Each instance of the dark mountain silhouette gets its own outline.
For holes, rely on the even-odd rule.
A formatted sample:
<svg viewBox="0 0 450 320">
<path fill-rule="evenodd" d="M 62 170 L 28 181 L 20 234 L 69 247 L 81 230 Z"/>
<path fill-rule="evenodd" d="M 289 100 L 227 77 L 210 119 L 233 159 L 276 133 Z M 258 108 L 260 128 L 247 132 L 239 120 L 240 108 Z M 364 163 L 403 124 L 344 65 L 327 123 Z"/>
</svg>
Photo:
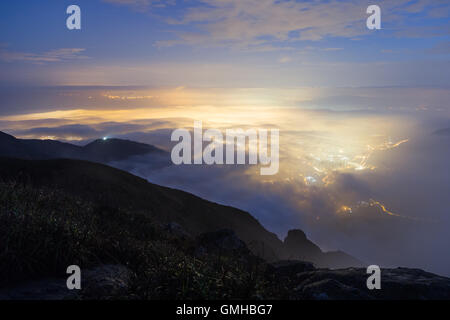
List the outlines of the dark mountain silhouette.
<svg viewBox="0 0 450 320">
<path fill-rule="evenodd" d="M 149 154 L 164 156 L 169 160 L 168 153 L 151 145 L 136 142 L 128 140 L 116 139 L 98 139 L 84 146 L 78 146 L 53 140 L 19 139 L 0 131 L 0 156 L 4 157 L 19 158 L 33 160 L 38 160 L 64 158 L 77 159 L 105 163 L 124 160 L 133 156 L 139 156 Z"/>
<path fill-rule="evenodd" d="M 322 251 L 319 247 L 309 240 L 307 239 L 306 235 L 303 231 L 299 230 L 290 230 L 288 234 L 284 241 L 285 246 L 287 250 L 294 255 L 290 258 L 293 260 L 305 260 L 306 257 L 316 257 L 321 255 Z"/>
<path fill-rule="evenodd" d="M 357 259 L 341 251 L 337 251 L 323 252 L 318 246 L 308 239 L 305 233 L 300 230 L 290 230 L 284 242 L 285 255 L 291 260 L 309 261 L 314 263 L 315 265 L 323 267 L 340 268 L 344 268 L 350 266 L 361 266 L 364 264 Z"/>
<path fill-rule="evenodd" d="M 248 213 L 238 209 L 214 203 L 185 192 L 152 184 L 145 180 L 123 171 L 104 165 L 86 161 L 62 159 L 58 160 L 24 160 L 0 158 L 0 180 L 5 181 L 11 181 L 30 184 L 36 187 L 43 187 L 60 190 L 104 206 L 122 208 L 145 213 L 161 223 L 166 224 L 176 222 L 190 234 L 195 236 L 203 233 L 226 229 L 234 230 L 239 238 L 243 240 L 252 252 L 270 261 L 298 258 L 306 261 L 310 261 L 321 267 L 362 266 L 361 262 L 343 253 L 337 252 L 332 254 L 324 253 L 318 247 L 308 240 L 302 231 L 291 231 L 284 243 L 274 234 L 268 231 L 253 217 Z"/>
<path fill-rule="evenodd" d="M 117 161 L 124 160 L 132 156 L 138 156 L 152 153 L 153 154 L 167 154 L 166 152 L 151 145 L 136 142 L 128 140 L 118 139 L 108 139 L 106 140 L 100 139 L 92 142 L 83 147 L 83 152 L 90 158 L 85 160 L 104 162 Z"/>
</svg>

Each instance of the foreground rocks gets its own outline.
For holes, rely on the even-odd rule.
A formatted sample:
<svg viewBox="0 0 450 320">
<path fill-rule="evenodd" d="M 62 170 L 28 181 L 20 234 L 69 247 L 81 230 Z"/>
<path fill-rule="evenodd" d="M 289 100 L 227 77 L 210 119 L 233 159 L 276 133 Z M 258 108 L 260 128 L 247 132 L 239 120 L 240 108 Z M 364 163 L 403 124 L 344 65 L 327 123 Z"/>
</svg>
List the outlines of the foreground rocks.
<svg viewBox="0 0 450 320">
<path fill-rule="evenodd" d="M 450 279 L 417 269 L 402 268 L 388 269 L 381 269 L 381 290 L 369 290 L 366 285 L 368 275 L 365 268 L 348 268 L 335 270 L 325 269 L 318 269 L 299 272 L 289 279 L 290 284 L 292 287 L 290 299 L 323 300 L 434 300 L 450 300 Z M 293 261 L 290 268 L 294 269 L 299 268 Z M 282 269 L 286 270 L 287 266 L 283 266 Z M 275 268 L 277 273 L 280 268 Z"/>
<path fill-rule="evenodd" d="M 261 291 L 257 299 L 321 300 L 450 300 L 450 279 L 417 269 L 402 268 L 390 269 L 381 269 L 381 290 L 369 290 L 366 284 L 368 276 L 365 268 L 330 269 L 318 268 L 312 263 L 298 260 L 284 260 L 268 263 L 253 255 L 243 241 L 239 239 L 233 231 L 227 229 L 201 234 L 193 239 L 177 225 L 173 224 L 167 230 L 171 237 L 179 238 L 181 243 L 188 242 L 186 251 L 205 263 L 211 260 L 217 261 L 221 259 L 236 261 L 245 266 L 253 266 L 255 276 L 260 277 Z M 136 291 L 136 274 L 123 265 L 102 265 L 95 268 L 82 270 L 82 290 L 68 290 L 66 286 L 66 278 L 47 278 L 0 290 L 0 300 L 38 300 L 143 299 Z M 201 266 L 196 272 L 201 280 L 207 272 Z M 146 288 L 154 288 L 151 281 L 145 283 Z M 160 265 L 150 266 L 159 269 Z M 297 233 L 298 239 L 303 235 Z M 221 290 L 228 290 L 224 286 Z M 231 273 L 226 274 L 231 278 Z"/>
<path fill-rule="evenodd" d="M 128 293 L 129 285 L 132 275 L 129 269 L 121 265 L 103 265 L 82 272 L 81 290 L 68 290 L 66 284 L 66 278 L 48 278 L 0 290 L 0 300 L 67 300 L 90 299 L 103 299 L 118 298 Z"/>
<path fill-rule="evenodd" d="M 129 290 L 129 286 L 132 278 L 132 272 L 126 267 L 122 265 L 104 265 L 84 272 L 84 285 L 82 288 L 82 298 L 87 299 L 107 299 L 115 297 L 120 297 L 128 294 Z"/>
</svg>

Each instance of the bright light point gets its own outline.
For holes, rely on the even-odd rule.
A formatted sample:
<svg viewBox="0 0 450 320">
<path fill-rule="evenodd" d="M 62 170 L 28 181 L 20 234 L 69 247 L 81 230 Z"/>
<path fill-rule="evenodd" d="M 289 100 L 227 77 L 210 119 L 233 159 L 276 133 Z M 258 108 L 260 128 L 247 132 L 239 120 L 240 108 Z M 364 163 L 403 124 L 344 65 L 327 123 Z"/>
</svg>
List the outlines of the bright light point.
<svg viewBox="0 0 450 320">
<path fill-rule="evenodd" d="M 341 206 L 341 207 L 338 211 L 338 213 L 344 213 L 351 214 L 353 213 L 353 209 L 351 207 L 345 206 Z"/>
<path fill-rule="evenodd" d="M 103 137 L 103 139 L 105 142 L 108 138 L 109 137 Z"/>
<path fill-rule="evenodd" d="M 313 184 L 317 182 L 317 181 L 314 177 L 310 176 L 306 176 L 304 180 L 307 185 Z"/>
</svg>

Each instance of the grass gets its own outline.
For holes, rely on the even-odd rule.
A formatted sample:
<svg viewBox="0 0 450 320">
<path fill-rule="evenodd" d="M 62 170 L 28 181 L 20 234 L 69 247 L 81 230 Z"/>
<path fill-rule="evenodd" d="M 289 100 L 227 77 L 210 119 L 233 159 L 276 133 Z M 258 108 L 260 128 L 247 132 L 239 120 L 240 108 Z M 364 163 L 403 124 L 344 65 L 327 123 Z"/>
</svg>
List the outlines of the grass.
<svg viewBox="0 0 450 320">
<path fill-rule="evenodd" d="M 180 239 L 166 232 L 160 224 L 154 222 L 145 212 L 132 211 L 96 204 L 78 197 L 69 195 L 57 189 L 37 188 L 25 183 L 7 182 L 0 182 L 0 286 L 9 285 L 50 276 L 60 276 L 64 278 L 67 265 L 78 264 L 82 269 L 109 263 L 125 265 L 133 272 L 132 280 L 127 294 L 123 298 L 154 299 L 252 299 L 267 296 L 267 286 L 264 276 L 265 263 L 249 253 L 220 254 L 211 252 L 199 258 L 194 254 L 196 243 L 194 239 Z"/>
</svg>

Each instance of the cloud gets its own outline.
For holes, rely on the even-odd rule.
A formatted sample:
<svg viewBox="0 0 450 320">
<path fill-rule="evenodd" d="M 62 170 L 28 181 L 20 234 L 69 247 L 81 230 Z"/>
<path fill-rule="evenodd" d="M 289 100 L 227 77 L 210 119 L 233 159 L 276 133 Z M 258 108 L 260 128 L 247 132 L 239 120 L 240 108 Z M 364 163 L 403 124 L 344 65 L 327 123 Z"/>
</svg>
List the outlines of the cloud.
<svg viewBox="0 0 450 320">
<path fill-rule="evenodd" d="M 61 121 L 66 119 L 72 123 L 76 121 L 83 123 L 122 122 L 127 122 L 158 117 L 175 119 L 188 117 L 208 120 L 204 115 L 214 116 L 214 120 L 227 118 L 233 121 L 233 112 L 245 113 L 245 117 L 254 118 L 253 108 L 260 110 L 272 109 L 276 107 L 281 110 L 285 107 L 295 107 L 336 110 L 407 111 L 426 110 L 431 113 L 449 114 L 450 108 L 448 104 L 450 93 L 448 86 L 436 87 L 351 87 L 327 88 L 294 86 L 286 88 L 281 87 L 269 88 L 233 88 L 196 88 L 188 87 L 162 88 L 106 87 L 87 86 L 83 87 L 62 87 L 34 88 L 14 87 L 0 88 L 1 103 L 0 108 L 0 120 L 8 121 L 3 128 L 18 127 L 12 121 L 40 119 L 57 119 Z M 153 96 L 155 99 L 144 99 L 118 100 L 105 98 L 105 94 L 123 97 Z M 331 73 L 319 72 L 316 77 L 331 77 Z M 341 74 L 350 72 L 342 68 L 335 74 L 336 79 Z M 226 114 L 215 116 L 217 110 L 227 110 Z M 28 128 L 38 126 L 23 122 L 23 127 Z M 288 69 L 295 61 L 282 65 Z M 389 65 L 390 70 L 399 70 Z M 55 126 L 53 122 L 44 126 Z M 362 64 L 359 69 L 365 71 Z M 376 75 L 376 73 L 367 72 L 367 74 Z M 421 72 L 422 78 L 427 72 Z M 82 106 L 81 110 L 73 106 Z M 446 80 L 441 75 L 441 81 Z M 405 76 L 412 74 L 407 72 Z"/>
<path fill-rule="evenodd" d="M 444 41 L 446 42 L 442 42 L 438 43 L 433 47 L 427 51 L 428 53 L 433 54 L 450 54 L 450 41 Z"/>
<path fill-rule="evenodd" d="M 293 60 L 292 59 L 292 58 L 288 56 L 284 56 L 280 58 L 279 58 L 278 62 L 281 63 L 287 63 Z"/>
<path fill-rule="evenodd" d="M 403 38 L 424 38 L 439 37 L 446 36 L 450 35 L 450 23 L 442 24 L 437 25 L 428 26 L 418 25 L 404 25 L 406 26 L 396 28 L 395 33 L 394 31 L 395 36 Z"/>
<path fill-rule="evenodd" d="M 187 191 L 212 201 L 238 207 L 251 213 L 266 227 L 283 238 L 288 229 L 299 228 L 305 230 L 309 237 L 327 250 L 342 249 L 368 262 L 384 266 L 402 266 L 417 267 L 447 275 L 450 265 L 450 259 L 443 256 L 449 240 L 447 229 L 450 224 L 447 214 L 448 208 L 444 200 L 450 177 L 447 173 L 448 160 L 448 145 L 450 140 L 438 139 L 426 134 L 431 128 L 424 126 L 418 136 L 404 147 L 377 154 L 374 161 L 380 166 L 378 170 L 360 173 L 336 172 L 332 174 L 333 183 L 323 186 L 308 186 L 298 175 L 303 157 L 297 153 L 289 178 L 275 177 L 271 181 L 260 180 L 253 174 L 249 166 L 172 166 L 155 170 L 153 164 L 147 164 L 145 159 L 133 159 L 113 165 L 126 169 L 155 183 Z M 308 140 L 317 136 L 328 137 L 324 132 L 314 130 L 308 133 L 296 131 L 294 141 L 305 147 Z M 346 113 L 347 121 L 355 126 L 359 123 L 364 123 L 375 115 L 358 116 Z M 364 202 L 372 198 L 381 201 L 387 210 L 400 215 L 396 216 L 388 214 L 378 205 L 370 205 Z M 337 210 L 340 205 L 353 206 L 353 213 L 341 213 Z M 387 113 L 383 119 L 397 125 L 408 118 L 393 120 Z M 322 121 L 330 115 L 318 111 L 316 121 Z M 293 157 L 284 158 L 281 163 L 284 171 Z M 284 136 L 283 147 L 290 148 L 294 144 Z M 326 140 L 314 140 L 315 145 L 322 145 Z M 333 116 L 333 127 L 339 117 Z"/>
<path fill-rule="evenodd" d="M 184 30 L 176 32 L 177 39 L 158 41 L 156 45 L 162 47 L 180 44 L 210 46 L 228 46 L 246 48 L 253 48 L 270 44 L 278 46 L 282 43 L 289 43 L 306 40 L 315 41 L 333 37 L 353 38 L 370 34 L 365 25 L 367 5 L 373 4 L 369 1 L 301 1 L 251 0 L 242 1 L 238 0 L 204 0 L 195 2 L 196 5 L 183 11 L 181 16 L 166 20 L 175 27 L 181 25 L 190 27 L 188 31 Z M 412 2 L 407 0 L 397 1 L 378 1 L 383 13 L 383 22 L 388 24 L 388 29 L 401 33 L 411 34 L 408 30 L 412 24 L 408 20 L 412 14 L 419 15 L 414 21 L 427 18 L 439 8 L 441 13 L 449 10 L 450 6 L 447 2 L 439 1 L 421 0 Z M 423 36 L 435 35 L 440 33 L 437 27 L 422 27 L 419 34 Z"/>
<path fill-rule="evenodd" d="M 23 62 L 27 62 L 39 64 L 58 62 L 70 60 L 87 59 L 88 57 L 81 54 L 86 50 L 82 48 L 63 48 L 52 50 L 42 53 L 34 53 L 18 52 L 8 51 L 5 46 L 0 47 L 0 60 L 7 62 L 14 62 L 18 61 Z"/>
<path fill-rule="evenodd" d="M 137 11 L 144 12 L 148 10 L 149 8 L 154 7 L 164 7 L 168 5 L 172 5 L 175 4 L 175 0 L 101 0 L 104 2 L 113 4 L 118 5 L 122 5 L 131 7 L 132 9 Z"/>
<path fill-rule="evenodd" d="M 362 8 L 354 3 L 320 2 L 321 1 L 309 2 L 279 1 L 267 0 L 251 0 L 245 1 L 233 0 L 229 1 L 205 0 L 202 7 L 187 10 L 185 15 L 177 20 L 168 21 L 174 24 L 195 25 L 199 31 L 178 33 L 179 39 L 159 42 L 158 46 L 173 45 L 178 43 L 199 44 L 221 44 L 248 47 L 260 46 L 266 43 L 277 42 L 285 42 L 301 40 L 320 40 L 327 36 L 355 36 L 366 32 L 362 23 L 359 28 L 356 23 L 363 20 Z"/>
<path fill-rule="evenodd" d="M 167 141 L 170 140 L 170 134 L 164 128 L 174 126 L 173 122 L 154 119 L 126 122 L 117 122 L 111 121 L 92 124 L 71 124 L 57 125 L 64 121 L 68 122 L 68 119 L 43 119 L 41 120 L 15 121 L 0 121 L 3 130 L 19 138 L 36 139 L 47 139 L 71 141 L 77 142 L 84 141 L 88 141 L 106 136 L 110 137 L 125 138 L 131 139 L 135 141 L 157 145 L 162 145 L 161 140 Z M 146 132 L 152 131 L 151 136 Z"/>
<path fill-rule="evenodd" d="M 139 157 L 111 164 L 148 179 L 154 183 L 189 191 L 209 200 L 241 208 L 253 214 L 262 224 L 282 238 L 288 229 L 299 228 L 305 230 L 309 237 L 327 250 L 341 249 L 365 261 L 381 265 L 419 267 L 443 274 L 448 274 L 450 259 L 441 257 L 449 240 L 447 230 L 450 223 L 446 198 L 450 177 L 448 169 L 449 139 L 430 134 L 438 128 L 448 127 L 448 117 L 433 115 L 433 122 L 427 123 L 428 113 L 417 115 L 391 113 L 387 110 L 374 112 L 346 112 L 274 108 L 273 112 L 265 114 L 263 109 L 241 110 L 208 107 L 204 109 L 183 108 L 185 114 L 180 114 L 181 109 L 176 109 L 178 117 L 205 117 L 204 128 L 257 127 L 280 127 L 280 174 L 266 178 L 259 176 L 259 167 L 239 166 L 174 166 L 159 168 L 164 159 L 155 162 L 151 157 Z M 170 151 L 170 133 L 175 128 L 185 127 L 186 121 L 179 121 L 169 116 L 145 120 L 131 120 L 120 113 L 120 121 L 104 121 L 81 125 L 45 126 L 31 130 L 32 122 L 22 123 L 29 132 L 38 135 L 82 135 L 88 139 L 109 134 L 156 145 Z M 370 158 L 376 170 L 332 172 L 321 185 L 321 177 L 317 176 L 318 184 L 308 185 L 303 178 L 317 173 L 315 166 L 326 168 L 322 162 L 341 148 L 351 158 L 365 152 L 372 139 L 379 139 L 381 133 L 382 137 L 392 136 L 394 142 L 408 137 L 410 141 L 397 148 L 374 153 Z M 331 99 L 322 101 L 325 106 L 342 95 L 342 105 L 352 95 L 356 96 L 354 104 L 367 104 L 367 97 L 390 96 L 395 107 L 397 97 L 408 96 L 411 92 L 424 97 L 432 95 L 443 96 L 446 91 L 388 88 L 364 88 L 357 90 L 350 88 L 341 88 L 330 91 Z M 388 215 L 379 205 L 367 206 L 370 198 L 383 204 L 387 210 L 400 216 Z M 339 212 L 339 208 L 345 205 L 354 208 L 351 213 Z M 80 120 L 79 113 L 75 113 L 73 121 Z M 192 126 L 193 120 L 186 122 Z"/>
<path fill-rule="evenodd" d="M 54 139 L 69 140 L 79 140 L 92 137 L 99 136 L 99 132 L 90 126 L 86 125 L 76 124 L 72 124 L 70 125 L 66 125 L 54 127 L 37 127 L 29 129 L 24 130 L 20 130 L 14 131 L 14 134 L 23 137 L 28 137 L 47 138 L 54 137 Z"/>
<path fill-rule="evenodd" d="M 325 48 L 322 50 L 327 51 L 340 51 L 344 49 L 345 48 L 331 47 L 329 48 Z"/>
<path fill-rule="evenodd" d="M 0 51 L 0 59 L 8 62 L 19 61 L 24 61 L 38 63 L 55 62 L 59 62 L 64 60 L 83 59 L 88 58 L 80 54 L 85 51 L 85 49 L 79 48 L 62 48 L 60 49 L 52 50 L 41 54 L 35 53 L 14 52 L 5 50 L 4 49 Z"/>
<path fill-rule="evenodd" d="M 103 0 L 103 2 L 120 5 L 125 5 L 135 7 L 140 7 L 145 8 L 149 6 L 153 1 L 149 0 Z"/>
</svg>

